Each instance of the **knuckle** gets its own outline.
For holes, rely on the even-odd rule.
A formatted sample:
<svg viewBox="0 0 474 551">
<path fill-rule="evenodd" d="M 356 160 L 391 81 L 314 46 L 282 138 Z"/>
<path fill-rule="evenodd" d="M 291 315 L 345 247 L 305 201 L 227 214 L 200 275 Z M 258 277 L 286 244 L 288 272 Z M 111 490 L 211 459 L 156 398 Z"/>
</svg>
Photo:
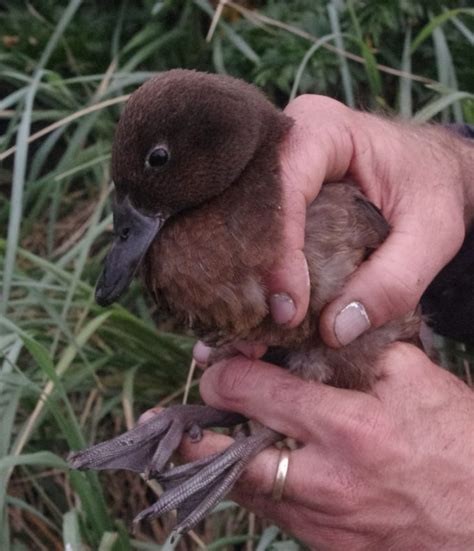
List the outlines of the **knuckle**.
<svg viewBox="0 0 474 551">
<path fill-rule="evenodd" d="M 390 455 L 394 455 L 396 450 L 392 450 L 390 435 L 393 435 L 394 427 L 392 421 L 384 415 L 382 410 L 378 408 L 373 408 L 368 412 L 359 411 L 352 414 L 346 421 L 344 425 L 339 427 L 339 437 L 344 444 L 343 446 L 351 456 L 360 458 L 358 462 L 369 466 L 374 465 L 385 456 L 387 451 Z"/>
<path fill-rule="evenodd" d="M 313 110 L 324 111 L 331 110 L 331 113 L 335 115 L 344 113 L 349 110 L 344 104 L 332 98 L 314 94 L 302 94 L 291 101 L 288 105 L 285 111 L 289 111 L 292 113 L 297 113 L 299 112 L 304 113 L 308 110 Z"/>
<path fill-rule="evenodd" d="M 249 382 L 249 379 L 255 360 L 250 358 L 240 357 L 233 358 L 226 362 L 225 366 L 219 366 L 216 371 L 215 376 L 215 390 L 222 399 L 227 402 L 234 402 L 246 395 L 250 384 L 255 384 L 255 381 Z"/>
<path fill-rule="evenodd" d="M 395 365 L 409 365 L 411 369 L 416 367 L 424 363 L 426 359 L 426 355 L 417 347 L 405 342 L 395 342 L 384 351 L 383 362 Z"/>
<path fill-rule="evenodd" d="M 155 417 L 157 415 L 162 411 L 163 411 L 163 408 L 159 406 L 155 406 L 155 407 L 149 409 L 141 414 L 137 421 L 138 426 L 139 425 L 144 423 Z"/>
<path fill-rule="evenodd" d="M 278 381 L 270 381 L 268 387 L 268 397 L 271 402 L 275 404 L 286 405 L 293 402 L 295 394 L 294 390 L 294 385 L 292 381 L 286 381 L 280 380 Z"/>
<path fill-rule="evenodd" d="M 293 99 L 288 105 L 286 109 L 305 109 L 310 106 L 314 105 L 314 97 L 310 94 L 302 94 Z"/>
<path fill-rule="evenodd" d="M 455 217 L 452 223 L 450 234 L 448 240 L 447 247 L 450 253 L 450 257 L 454 256 L 459 250 L 465 238 L 466 234 L 466 230 L 464 222 L 460 217 Z"/>
</svg>

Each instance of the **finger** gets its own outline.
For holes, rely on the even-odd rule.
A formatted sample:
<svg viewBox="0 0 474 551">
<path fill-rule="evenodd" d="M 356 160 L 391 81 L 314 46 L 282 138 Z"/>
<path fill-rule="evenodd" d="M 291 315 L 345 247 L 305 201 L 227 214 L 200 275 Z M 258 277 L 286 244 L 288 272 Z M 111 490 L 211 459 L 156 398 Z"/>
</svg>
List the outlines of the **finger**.
<svg viewBox="0 0 474 551">
<path fill-rule="evenodd" d="M 248 492 L 254 487 L 258 485 L 258 492 L 262 495 L 270 496 L 273 488 L 273 482 L 277 467 L 280 455 L 280 451 L 273 447 L 269 447 L 258 454 L 249 464 L 244 473 L 239 480 L 238 486 L 241 493 Z M 179 449 L 179 455 L 186 462 L 191 462 L 206 457 L 215 453 L 224 451 L 235 441 L 228 436 L 208 431 L 204 431 L 202 439 L 198 442 L 193 442 L 188 438 L 184 438 Z"/>
<path fill-rule="evenodd" d="M 407 217 L 397 224 L 387 240 L 368 260 L 361 265 L 346 284 L 341 295 L 323 310 L 320 320 L 320 334 L 328 346 L 337 347 L 348 344 L 371 327 L 378 327 L 415 309 L 422 294 L 431 281 L 449 259 L 445 254 L 441 257 L 433 254 L 434 244 L 421 239 L 420 235 L 426 235 L 426 228 L 419 227 L 422 220 L 416 221 Z M 456 244 L 451 243 L 445 247 L 438 242 L 436 248 L 456 254 Z"/>
<path fill-rule="evenodd" d="M 152 408 L 151 408 L 140 415 L 140 416 L 137 421 L 137 425 L 139 425 L 147 421 L 162 411 L 164 408 L 160 406 L 156 406 Z"/>
<path fill-rule="evenodd" d="M 208 365 L 210 356 L 212 352 L 212 348 L 206 345 L 201 341 L 197 341 L 193 348 L 193 357 L 196 363 L 200 367 L 205 367 Z"/>
<path fill-rule="evenodd" d="M 181 459 L 186 463 L 191 462 L 224 450 L 233 443 L 234 439 L 229 436 L 208 430 L 204 430 L 202 438 L 198 441 L 190 439 L 186 434 L 183 438 L 178 451 Z"/>
<path fill-rule="evenodd" d="M 225 346 L 217 348 L 207 347 L 202 341 L 198 341 L 193 348 L 193 357 L 199 367 L 204 368 L 220 359 L 230 357 L 239 353 L 251 359 L 257 359 L 262 357 L 267 350 L 267 346 L 265 344 L 256 342 L 250 342 L 241 340 Z"/>
<path fill-rule="evenodd" d="M 270 498 L 272 494 L 277 470 L 281 455 L 280 450 L 275 447 L 269 447 L 252 459 L 239 479 L 232 492 L 233 497 L 243 498 L 245 495 L 248 501 L 250 497 Z M 179 448 L 179 457 L 187 463 L 201 459 L 216 453 L 225 451 L 235 440 L 227 436 L 209 431 L 204 431 L 203 437 L 199 442 L 195 442 L 188 438 L 184 438 Z M 309 497 L 304 489 L 307 484 L 307 476 L 302 476 L 299 467 L 300 459 L 299 450 L 290 452 L 290 457 L 284 490 L 284 500 L 292 500 L 305 501 Z M 317 460 L 317 454 L 311 456 L 311 460 Z M 302 469 L 307 473 L 308 469 Z M 318 475 L 317 478 L 325 478 Z"/>
<path fill-rule="evenodd" d="M 254 494 L 262 497 L 271 495 L 273 488 L 274 479 L 280 456 L 280 451 L 273 447 L 269 447 L 254 458 L 241 476 L 234 491 L 238 495 L 247 495 Z M 200 440 L 191 439 L 185 432 L 177 452 L 183 463 L 189 463 L 226 450 L 235 440 L 223 434 L 205 430 Z M 143 423 L 164 409 L 158 406 L 146 411 L 139 419 L 137 424 Z M 290 476 L 288 470 L 287 480 Z M 294 497 L 294 493 L 288 494 Z"/>
<path fill-rule="evenodd" d="M 295 511 L 295 506 L 311 508 L 314 504 L 314 494 L 316 493 L 321 504 L 331 504 L 338 501 L 345 491 L 341 484 L 344 479 L 340 474 L 338 465 L 332 460 L 327 460 L 318 448 L 312 446 L 291 451 L 282 500 L 276 503 L 271 496 L 273 491 L 278 466 L 281 456 L 281 451 L 274 447 L 269 447 L 258 454 L 248 465 L 231 492 L 231 497 L 243 505 L 266 517 L 276 519 L 280 518 L 280 513 L 288 507 Z M 205 430 L 201 440 L 197 441 L 184 435 L 177 452 L 182 462 L 189 463 L 226 450 L 235 441 L 228 436 Z M 163 408 L 154 408 L 149 411 L 150 415 L 155 414 Z M 308 472 L 312 472 L 310 482 L 308 478 Z"/>
<path fill-rule="evenodd" d="M 231 497 L 246 507 L 274 519 L 283 505 L 314 508 L 316 494 L 319 506 L 334 505 L 347 493 L 347 477 L 343 472 L 347 468 L 344 463 L 334 462 L 325 458 L 315 446 L 290 451 L 287 473 L 283 490 L 282 501 L 277 502 L 272 497 L 278 465 L 281 458 L 281 450 L 274 447 L 267 448 L 254 457 L 241 475 L 231 493 Z M 203 440 L 194 444 L 189 438 L 184 438 L 179 450 L 180 457 L 186 462 L 192 462 L 225 450 L 234 442 L 230 437 L 204 430 Z"/>
<path fill-rule="evenodd" d="M 343 176 L 347 171 L 352 157 L 353 149 L 352 141 L 347 127 L 352 111 L 335 100 L 321 96 L 301 96 L 290 103 L 284 113 L 294 121 L 281 150 L 280 158 L 282 186 L 283 230 L 283 241 L 279 260 L 272 270 L 272 275 L 266 283 L 272 295 L 270 299 L 270 309 L 275 322 L 295 327 L 302 321 L 307 311 L 309 300 L 309 280 L 308 269 L 304 253 L 305 218 L 307 206 L 315 199 L 324 181 L 333 181 Z"/>
<path fill-rule="evenodd" d="M 252 360 L 239 356 L 223 362 L 219 362 L 207 370 L 201 380 L 200 391 L 204 401 L 215 408 L 238 412 L 276 431 L 304 442 L 322 439 L 336 428 L 345 427 L 356 409 L 366 408 L 368 400 L 375 400 L 372 396 L 357 392 L 338 389 L 312 381 L 304 381 L 285 370 L 259 360 Z"/>
</svg>

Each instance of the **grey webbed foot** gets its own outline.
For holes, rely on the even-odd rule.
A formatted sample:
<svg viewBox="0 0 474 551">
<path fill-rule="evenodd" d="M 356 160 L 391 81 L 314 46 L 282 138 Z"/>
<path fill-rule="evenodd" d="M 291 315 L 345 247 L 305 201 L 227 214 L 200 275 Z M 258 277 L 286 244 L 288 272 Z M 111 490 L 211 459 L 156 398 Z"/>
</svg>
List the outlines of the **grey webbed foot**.
<svg viewBox="0 0 474 551">
<path fill-rule="evenodd" d="M 201 429 L 212 427 L 229 427 L 243 422 L 247 419 L 237 414 L 217 410 L 208 406 L 188 405 L 170 407 L 160 412 L 155 416 L 125 433 L 112 439 L 81 451 L 70 454 L 68 458 L 69 465 L 73 468 L 83 470 L 124 469 L 146 474 L 149 478 L 162 471 L 179 445 L 184 434 L 188 432 L 193 440 L 200 440 Z"/>
<path fill-rule="evenodd" d="M 187 532 L 203 519 L 225 496 L 232 488 L 237 480 L 252 458 L 265 448 L 283 438 L 282 435 L 264 427 L 254 435 L 236 440 L 232 445 L 221 453 L 217 453 L 189 464 L 173 468 L 157 475 L 156 479 L 161 483 L 165 491 L 156 503 L 142 512 L 135 518 L 134 522 L 138 522 L 144 519 L 157 517 L 171 510 L 177 509 L 177 524 L 174 529 L 175 534 Z"/>
</svg>

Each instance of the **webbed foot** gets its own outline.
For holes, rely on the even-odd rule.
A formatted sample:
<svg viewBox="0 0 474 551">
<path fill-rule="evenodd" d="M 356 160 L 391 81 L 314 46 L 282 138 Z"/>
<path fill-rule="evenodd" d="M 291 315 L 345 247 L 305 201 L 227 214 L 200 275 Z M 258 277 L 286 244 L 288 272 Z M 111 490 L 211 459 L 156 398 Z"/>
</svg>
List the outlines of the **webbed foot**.
<svg viewBox="0 0 474 551">
<path fill-rule="evenodd" d="M 194 440 L 199 440 L 201 435 L 201 429 L 212 427 L 228 427 L 247 421 L 243 416 L 228 412 L 223 412 L 207 406 L 191 405 L 171 406 L 160 412 L 155 416 L 125 433 L 107 441 L 98 444 L 84 450 L 72 453 L 68 458 L 69 465 L 73 468 L 83 470 L 125 469 L 145 474 L 149 478 L 161 472 L 169 461 L 174 451 L 178 448 L 184 433 L 189 433 Z"/>
<path fill-rule="evenodd" d="M 163 487 L 165 491 L 156 503 L 142 512 L 135 518 L 134 523 L 147 518 L 154 518 L 172 510 L 177 509 L 177 524 L 174 529 L 175 534 L 185 533 L 191 529 L 205 517 L 225 496 L 232 488 L 237 480 L 252 458 L 265 448 L 282 439 L 282 435 L 264 427 L 252 436 L 240 438 L 224 451 L 185 465 L 173 468 L 157 475 L 156 478 Z"/>
</svg>

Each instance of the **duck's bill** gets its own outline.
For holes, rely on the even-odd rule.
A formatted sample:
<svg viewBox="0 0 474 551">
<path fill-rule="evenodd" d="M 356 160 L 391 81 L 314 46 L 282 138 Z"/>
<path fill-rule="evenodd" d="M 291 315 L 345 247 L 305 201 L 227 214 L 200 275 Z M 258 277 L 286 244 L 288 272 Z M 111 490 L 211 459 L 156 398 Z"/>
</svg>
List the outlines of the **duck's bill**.
<svg viewBox="0 0 474 551">
<path fill-rule="evenodd" d="M 120 201 L 116 201 L 113 208 L 114 228 L 115 239 L 106 257 L 103 271 L 96 287 L 95 295 L 97 303 L 102 306 L 108 306 L 120 297 L 130 284 L 149 247 L 163 225 L 166 219 L 164 215 L 148 216 L 134 208 L 127 197 Z"/>
</svg>

